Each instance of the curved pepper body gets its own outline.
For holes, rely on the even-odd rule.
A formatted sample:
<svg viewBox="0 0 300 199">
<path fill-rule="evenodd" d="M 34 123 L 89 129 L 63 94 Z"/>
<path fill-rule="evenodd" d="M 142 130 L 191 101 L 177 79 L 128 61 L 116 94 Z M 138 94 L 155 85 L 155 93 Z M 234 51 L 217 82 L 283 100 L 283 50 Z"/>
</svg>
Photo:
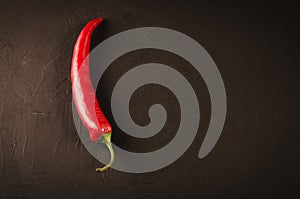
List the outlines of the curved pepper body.
<svg viewBox="0 0 300 199">
<path fill-rule="evenodd" d="M 79 35 L 73 50 L 73 55 L 71 67 L 71 72 L 72 90 L 74 102 L 79 116 L 83 123 L 89 131 L 91 140 L 95 142 L 99 140 L 103 134 L 112 132 L 112 128 L 102 111 L 99 105 L 90 77 L 89 61 L 90 43 L 92 34 L 95 28 L 102 22 L 103 18 L 98 18 L 89 22 L 83 29 Z"/>
</svg>

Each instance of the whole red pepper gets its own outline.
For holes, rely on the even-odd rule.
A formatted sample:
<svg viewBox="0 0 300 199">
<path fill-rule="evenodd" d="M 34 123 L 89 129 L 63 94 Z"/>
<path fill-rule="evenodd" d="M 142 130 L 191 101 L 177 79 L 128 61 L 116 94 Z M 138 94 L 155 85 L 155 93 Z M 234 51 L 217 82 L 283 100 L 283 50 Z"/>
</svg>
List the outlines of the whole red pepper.
<svg viewBox="0 0 300 199">
<path fill-rule="evenodd" d="M 114 158 L 114 154 L 111 143 L 111 138 L 112 128 L 110 124 L 103 113 L 99 105 L 90 77 L 90 70 L 89 59 L 90 45 L 92 34 L 94 30 L 103 20 L 102 18 L 96 18 L 98 19 L 91 20 L 82 30 L 77 39 L 76 43 L 74 47 L 71 68 L 71 74 L 72 90 L 74 102 L 78 113 L 80 118 L 85 126 L 89 130 L 90 137 L 93 142 L 100 142 L 106 144 L 111 154 L 111 159 L 108 165 L 107 165 L 102 168 L 97 168 L 96 171 L 104 171 L 112 165 Z"/>
</svg>

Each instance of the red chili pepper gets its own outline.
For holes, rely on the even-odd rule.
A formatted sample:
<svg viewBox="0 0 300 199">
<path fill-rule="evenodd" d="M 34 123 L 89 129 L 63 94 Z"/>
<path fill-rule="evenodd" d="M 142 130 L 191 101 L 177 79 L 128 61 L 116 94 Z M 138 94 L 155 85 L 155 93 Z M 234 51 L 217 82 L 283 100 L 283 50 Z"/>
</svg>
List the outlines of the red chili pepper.
<svg viewBox="0 0 300 199">
<path fill-rule="evenodd" d="M 106 144 L 109 150 L 111 155 L 111 159 L 108 165 L 107 165 L 102 168 L 97 168 L 96 171 L 104 171 L 112 165 L 114 158 L 114 154 L 111 143 L 111 136 L 112 128 L 110 124 L 107 120 L 100 107 L 94 91 L 90 77 L 89 62 L 90 43 L 92 34 L 94 30 L 103 20 L 102 18 L 96 18 L 98 19 L 91 20 L 82 30 L 78 37 L 74 48 L 71 69 L 71 73 L 72 89 L 73 97 L 76 107 L 78 113 L 83 123 L 89 131 L 90 137 L 93 142 L 100 142 Z"/>
</svg>

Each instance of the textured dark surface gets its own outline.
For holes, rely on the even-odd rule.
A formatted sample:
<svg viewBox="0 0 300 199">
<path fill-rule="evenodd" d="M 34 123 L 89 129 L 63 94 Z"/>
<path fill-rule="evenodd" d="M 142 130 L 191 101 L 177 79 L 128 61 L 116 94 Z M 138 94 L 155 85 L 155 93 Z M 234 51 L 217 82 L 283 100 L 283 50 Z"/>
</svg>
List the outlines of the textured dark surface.
<svg viewBox="0 0 300 199">
<path fill-rule="evenodd" d="M 264 5 L 260 3 L 237 4 L 197 3 L 178 1 L 86 1 L 77 2 L 49 1 L 25 1 L 1 0 L 0 5 L 0 136 L 0 198 L 163 198 L 167 197 L 178 198 L 288 198 L 296 193 L 296 180 L 300 180 L 297 170 L 299 166 L 299 150 L 296 146 L 299 136 L 297 125 L 299 118 L 299 87 L 296 81 L 299 47 L 299 30 L 295 5 L 285 4 L 273 4 Z M 167 64 L 179 70 L 190 81 L 196 92 L 200 102 L 202 120 L 198 134 L 193 144 L 185 154 L 173 164 L 159 171 L 143 174 L 128 174 L 111 169 L 103 173 L 95 173 L 94 169 L 101 164 L 88 153 L 79 140 L 73 122 L 71 109 L 70 64 L 73 45 L 80 30 L 87 21 L 98 16 L 106 18 L 105 24 L 95 32 L 93 39 L 93 47 L 106 38 L 124 30 L 146 26 L 156 26 L 174 29 L 189 35 L 205 47 L 216 63 L 223 77 L 228 97 L 228 112 L 225 126 L 219 141 L 212 152 L 204 159 L 198 160 L 197 155 L 209 122 L 210 108 L 209 96 L 203 80 L 188 63 L 169 53 L 158 51 L 137 51 L 117 59 L 106 72 L 99 85 L 97 95 L 102 97 L 104 109 L 115 129 L 113 139 L 119 145 L 134 151 L 151 151 L 165 145 L 174 135 L 178 126 L 180 109 L 174 95 L 163 87 L 151 85 L 140 88 L 133 97 L 131 103 L 131 112 L 135 121 L 140 124 L 148 124 L 147 109 L 152 103 L 162 103 L 166 108 L 169 115 L 167 123 L 162 132 L 151 139 L 139 140 L 128 137 L 117 128 L 108 109 L 113 85 L 123 72 L 139 64 L 156 61 Z"/>
</svg>

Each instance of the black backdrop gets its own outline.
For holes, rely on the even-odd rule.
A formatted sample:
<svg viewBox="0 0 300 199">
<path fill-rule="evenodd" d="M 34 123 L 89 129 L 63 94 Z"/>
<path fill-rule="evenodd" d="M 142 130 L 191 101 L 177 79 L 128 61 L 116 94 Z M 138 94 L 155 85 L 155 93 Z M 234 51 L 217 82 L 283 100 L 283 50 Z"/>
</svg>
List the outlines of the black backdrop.
<svg viewBox="0 0 300 199">
<path fill-rule="evenodd" d="M 0 5 L 0 98 L 1 141 L 0 146 L 0 198 L 169 198 L 268 198 L 293 196 L 296 192 L 297 169 L 299 160 L 299 151 L 296 146 L 299 131 L 295 127 L 299 119 L 298 85 L 296 81 L 299 47 L 298 38 L 299 30 L 295 6 L 286 2 L 282 4 L 242 3 L 228 3 L 173 1 L 68 1 L 19 1 L 1 0 Z M 164 63 L 180 71 L 194 87 L 200 102 L 202 120 L 197 137 L 187 152 L 173 164 L 161 170 L 143 174 L 128 174 L 111 169 L 103 173 L 97 173 L 93 170 L 101 164 L 89 154 L 79 140 L 73 122 L 71 109 L 70 64 L 73 46 L 77 36 L 86 22 L 98 16 L 103 16 L 106 20 L 104 24 L 96 30 L 93 36 L 92 46 L 119 32 L 137 27 L 154 26 L 169 28 L 185 33 L 199 42 L 209 53 L 216 63 L 221 73 L 225 84 L 228 100 L 228 111 L 224 129 L 219 141 L 213 150 L 206 158 L 199 160 L 197 155 L 209 123 L 210 107 L 209 95 L 202 79 L 189 64 L 175 56 L 164 51 L 152 50 L 135 51 L 116 60 L 105 73 L 97 89 L 97 96 L 102 98 L 104 110 L 114 127 L 113 141 L 124 148 L 134 151 L 149 151 L 160 148 L 170 141 L 176 132 L 178 126 L 180 110 L 176 98 L 168 89 L 155 85 L 148 85 L 138 89 L 131 99 L 130 109 L 133 119 L 140 125 L 148 124 L 147 109 L 154 103 L 162 103 L 168 112 L 168 120 L 162 132 L 153 138 L 142 140 L 127 136 L 114 124 L 110 109 L 110 97 L 114 84 L 125 71 L 141 63 L 155 62 Z"/>
</svg>

